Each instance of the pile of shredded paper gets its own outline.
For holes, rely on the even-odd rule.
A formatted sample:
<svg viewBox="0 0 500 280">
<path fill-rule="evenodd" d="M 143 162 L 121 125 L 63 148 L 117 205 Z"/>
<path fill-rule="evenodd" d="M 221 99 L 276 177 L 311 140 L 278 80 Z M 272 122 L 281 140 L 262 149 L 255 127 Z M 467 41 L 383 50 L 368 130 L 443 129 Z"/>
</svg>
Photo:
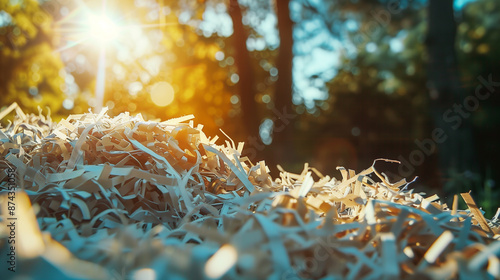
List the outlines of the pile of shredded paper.
<svg viewBox="0 0 500 280">
<path fill-rule="evenodd" d="M 0 239 L 2 279 L 302 279 L 413 279 L 422 277 L 426 279 L 500 279 L 500 241 L 499 214 L 487 221 L 468 193 L 460 194 L 468 206 L 466 210 L 457 209 L 458 195 L 450 207 L 440 202 L 436 195 L 427 197 L 409 190 L 407 181 L 392 182 L 373 166 L 359 173 L 341 168 L 342 179 L 325 176 L 306 164 L 301 175 L 281 171 L 280 178 L 272 179 L 264 161 L 254 164 L 241 155 L 244 145 L 205 136 L 200 125 L 195 126 L 191 115 L 158 123 L 124 113 L 112 118 L 106 112 L 72 115 L 56 124 L 43 115 L 27 115 L 15 104 L 0 113 L 0 119 L 16 110 L 15 120 L 0 130 Z M 15 238 L 15 261 L 9 264 L 9 251 Z M 16 225 L 14 235 L 9 227 L 14 220 Z"/>
</svg>

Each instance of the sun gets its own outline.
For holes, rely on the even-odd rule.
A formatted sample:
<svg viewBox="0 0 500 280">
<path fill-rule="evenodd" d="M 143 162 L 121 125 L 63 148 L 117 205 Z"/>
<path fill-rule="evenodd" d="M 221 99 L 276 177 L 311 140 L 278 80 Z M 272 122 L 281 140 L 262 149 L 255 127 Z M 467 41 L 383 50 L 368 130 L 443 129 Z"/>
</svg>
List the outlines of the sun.
<svg viewBox="0 0 500 280">
<path fill-rule="evenodd" d="M 89 14 L 86 20 L 86 33 L 89 39 L 99 44 L 109 44 L 117 39 L 121 31 L 119 26 L 116 21 L 115 21 L 108 16 L 104 14 Z"/>
</svg>

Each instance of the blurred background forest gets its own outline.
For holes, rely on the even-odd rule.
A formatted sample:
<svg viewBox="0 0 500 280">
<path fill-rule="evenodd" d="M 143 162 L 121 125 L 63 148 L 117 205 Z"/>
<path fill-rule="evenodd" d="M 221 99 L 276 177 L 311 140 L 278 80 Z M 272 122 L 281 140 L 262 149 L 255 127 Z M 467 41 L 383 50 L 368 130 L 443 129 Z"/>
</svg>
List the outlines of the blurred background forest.
<svg viewBox="0 0 500 280">
<path fill-rule="evenodd" d="M 221 135 L 220 128 L 234 140 L 246 142 L 246 153 L 253 162 L 264 159 L 276 177 L 276 164 L 282 165 L 287 171 L 300 172 L 305 161 L 327 175 L 339 176 L 335 168 L 341 166 L 359 171 L 370 166 L 376 157 L 402 160 L 403 166 L 385 164 L 382 168 L 391 179 L 420 177 L 413 186 L 420 190 L 439 194 L 450 204 L 451 195 L 470 190 L 489 218 L 499 205 L 499 144 L 500 102 L 497 91 L 500 84 L 500 4 L 497 0 L 257 0 L 191 0 L 181 1 L 159 0 L 106 0 L 92 1 L 70 0 L 7 0 L 0 2 L 0 107 L 5 108 L 15 101 L 27 112 L 38 113 L 39 106 L 46 115 L 49 107 L 53 119 L 57 120 L 70 114 L 98 111 L 106 105 L 111 116 L 127 111 L 133 115 L 139 113 L 148 119 L 166 119 L 193 113 L 208 136 Z"/>
</svg>

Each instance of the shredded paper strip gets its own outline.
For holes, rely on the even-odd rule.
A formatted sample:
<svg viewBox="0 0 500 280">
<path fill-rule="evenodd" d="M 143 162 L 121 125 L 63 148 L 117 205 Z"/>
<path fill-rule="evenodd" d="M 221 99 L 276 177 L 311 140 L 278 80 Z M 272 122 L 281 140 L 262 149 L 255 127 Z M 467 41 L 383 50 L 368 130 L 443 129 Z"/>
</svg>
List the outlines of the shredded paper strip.
<svg viewBox="0 0 500 280">
<path fill-rule="evenodd" d="M 14 104 L 0 113 L 0 119 L 15 110 L 15 120 L 0 130 L 0 244 L 2 257 L 9 251 L 9 201 L 15 202 L 16 232 L 16 272 L 10 275 L 6 268 L 1 274 L 14 279 L 36 279 L 41 275 L 48 279 L 392 279 L 423 277 L 433 279 L 500 279 L 500 232 L 498 214 L 490 220 L 485 218 L 469 193 L 461 194 L 469 209 L 457 210 L 457 195 L 451 209 L 436 196 L 427 197 L 408 189 L 409 183 L 404 180 L 392 183 L 373 166 L 359 173 L 339 167 L 342 177 L 338 179 L 323 175 L 306 164 L 301 174 L 294 174 L 281 170 L 280 178 L 272 179 L 264 161 L 254 164 L 241 155 L 243 144 L 235 145 L 232 140 L 217 145 L 218 137 L 206 137 L 200 125 L 195 126 L 192 115 L 161 122 L 145 121 L 140 115 L 134 116 L 124 113 L 112 118 L 106 112 L 72 115 L 56 124 L 43 115 L 25 114 Z M 9 170 L 15 170 L 16 200 L 9 199 Z"/>
</svg>

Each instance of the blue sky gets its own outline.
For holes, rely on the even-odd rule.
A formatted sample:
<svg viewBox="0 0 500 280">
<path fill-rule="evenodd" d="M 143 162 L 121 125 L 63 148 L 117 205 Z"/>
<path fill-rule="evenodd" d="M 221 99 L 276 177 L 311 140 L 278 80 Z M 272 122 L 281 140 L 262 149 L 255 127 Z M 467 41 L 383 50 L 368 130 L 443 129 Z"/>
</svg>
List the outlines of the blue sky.
<svg viewBox="0 0 500 280">
<path fill-rule="evenodd" d="M 454 2 L 454 6 L 455 10 L 459 10 L 460 9 L 466 4 L 470 2 L 474 2 L 477 0 L 455 0 Z"/>
</svg>

